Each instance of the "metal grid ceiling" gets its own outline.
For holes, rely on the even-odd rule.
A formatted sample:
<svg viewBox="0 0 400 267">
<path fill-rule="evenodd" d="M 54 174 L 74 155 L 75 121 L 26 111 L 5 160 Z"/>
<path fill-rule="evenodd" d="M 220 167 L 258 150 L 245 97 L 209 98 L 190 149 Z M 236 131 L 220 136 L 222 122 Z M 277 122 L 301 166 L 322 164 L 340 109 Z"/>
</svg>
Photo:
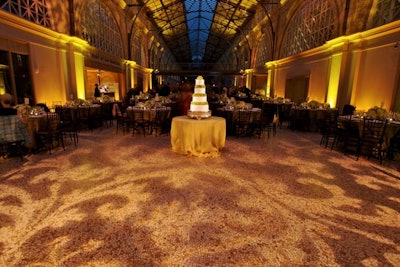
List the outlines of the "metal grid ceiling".
<svg viewBox="0 0 400 267">
<path fill-rule="evenodd" d="M 144 5 L 146 10 L 147 17 L 152 21 L 165 41 L 168 47 L 174 55 L 178 63 L 202 63 L 209 64 L 216 63 L 231 45 L 233 40 L 239 35 L 255 13 L 257 4 L 257 0 L 146 0 L 137 0 L 137 4 Z M 133 1 L 126 1 L 132 3 Z"/>
</svg>

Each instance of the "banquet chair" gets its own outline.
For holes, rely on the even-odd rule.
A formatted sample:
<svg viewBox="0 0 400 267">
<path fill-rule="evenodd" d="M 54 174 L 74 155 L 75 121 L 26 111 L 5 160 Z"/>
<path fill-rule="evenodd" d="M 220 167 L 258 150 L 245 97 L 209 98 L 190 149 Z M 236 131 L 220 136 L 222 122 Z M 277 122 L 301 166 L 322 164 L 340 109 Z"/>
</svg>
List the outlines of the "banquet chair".
<svg viewBox="0 0 400 267">
<path fill-rule="evenodd" d="M 170 133 L 172 121 L 172 109 L 170 107 L 166 107 L 166 116 L 162 126 L 164 131 L 168 134 Z"/>
<path fill-rule="evenodd" d="M 157 107 L 156 110 L 155 116 L 151 121 L 151 130 L 152 134 L 154 132 L 157 137 L 158 135 L 159 134 L 168 133 L 169 131 L 168 122 L 169 124 L 170 109 L 165 107 Z"/>
<path fill-rule="evenodd" d="M 392 161 L 400 159 L 400 128 L 395 134 L 394 136 L 390 138 L 388 147 L 387 148 L 387 159 Z"/>
<path fill-rule="evenodd" d="M 118 130 L 121 129 L 122 129 L 123 134 L 124 134 L 129 131 L 129 126 L 130 118 L 129 118 L 127 113 L 122 113 L 118 104 L 115 103 L 113 106 L 112 113 L 113 116 L 116 120 L 116 134 L 118 134 Z"/>
<path fill-rule="evenodd" d="M 251 122 L 253 129 L 253 134 L 259 137 L 259 138 L 264 134 L 262 133 L 266 133 L 268 138 L 270 138 L 271 132 L 274 137 L 276 135 L 277 121 L 275 120 L 277 111 L 273 105 L 263 105 L 262 107 L 262 111 L 259 118 L 256 120 Z"/>
<path fill-rule="evenodd" d="M 93 128 L 101 127 L 103 124 L 103 118 L 101 109 L 101 105 L 97 106 L 99 107 L 91 107 L 90 110 L 89 119 L 89 123 L 90 129 L 95 129 Z"/>
<path fill-rule="evenodd" d="M 236 137 L 244 136 L 248 136 L 250 137 L 252 133 L 251 130 L 251 110 L 239 110 L 238 113 L 238 117 L 236 121 L 235 120 L 235 125 Z"/>
<path fill-rule="evenodd" d="M 368 158 L 374 157 L 378 159 L 381 164 L 383 157 L 385 151 L 382 149 L 384 135 L 386 127 L 387 121 L 386 119 L 381 119 L 364 117 L 363 124 L 362 133 L 360 143 L 359 154 L 360 154 Z"/>
<path fill-rule="evenodd" d="M 278 111 L 274 105 L 263 105 L 263 110 L 262 114 L 263 120 L 263 129 L 267 131 L 267 135 L 269 139 L 271 132 L 274 137 L 276 135 L 277 123 L 276 118 L 277 120 L 277 115 Z"/>
<path fill-rule="evenodd" d="M 142 131 L 144 136 L 146 136 L 146 132 L 149 132 L 150 124 L 150 120 L 146 118 L 145 119 L 144 109 L 140 108 L 134 108 L 133 111 L 133 118 L 132 116 L 133 121 L 130 122 L 132 123 L 131 125 L 133 128 L 133 135 L 134 135 L 136 131 L 140 130 Z"/>
<path fill-rule="evenodd" d="M 279 125 L 281 128 L 284 123 L 285 123 L 289 125 L 290 127 L 291 117 L 291 111 L 292 105 L 290 104 L 279 104 L 277 107 L 277 115 L 279 119 Z"/>
<path fill-rule="evenodd" d="M 337 136 L 335 142 L 341 145 L 341 148 L 344 154 L 355 154 L 358 160 L 360 153 L 360 141 L 361 143 L 360 132 L 358 122 L 352 120 L 352 116 L 350 115 L 345 117 L 345 119 L 341 120 L 340 125 L 338 122 Z"/>
<path fill-rule="evenodd" d="M 116 134 L 118 134 L 118 130 L 121 129 L 123 133 L 124 134 L 129 131 L 129 118 L 125 116 L 121 115 L 117 115 L 116 118 Z"/>
<path fill-rule="evenodd" d="M 91 108 L 89 107 L 78 107 L 77 110 L 77 120 L 78 128 L 79 130 L 88 129 L 92 129 L 92 125 L 90 113 L 91 113 Z"/>
<path fill-rule="evenodd" d="M 65 149 L 63 135 L 60 124 L 60 116 L 56 113 L 48 112 L 46 116 L 46 123 L 44 129 L 39 129 L 35 134 L 38 145 L 38 150 L 47 150 L 52 155 L 52 150 L 55 146 L 55 142 L 59 147 L 61 143 L 64 151 Z"/>
<path fill-rule="evenodd" d="M 67 107 L 57 106 L 56 105 L 55 110 L 58 115 L 60 119 L 60 130 L 63 135 L 64 138 L 69 137 L 73 142 L 75 147 L 77 146 L 78 140 L 78 125 L 76 116 L 74 116 L 73 109 Z"/>
<path fill-rule="evenodd" d="M 327 148 L 330 141 L 331 141 L 331 150 L 332 150 L 337 138 L 338 138 L 338 130 L 339 132 L 337 119 L 338 117 L 338 112 L 337 110 L 333 110 L 329 112 L 328 111 L 327 116 L 325 116 L 323 120 L 320 120 L 319 126 L 319 130 L 322 136 L 320 141 L 320 145 L 324 145 L 325 148 Z"/>
<path fill-rule="evenodd" d="M 112 126 L 114 118 L 112 113 L 114 103 L 110 102 L 106 103 L 101 103 L 100 113 L 101 113 L 102 122 L 105 123 L 105 124 L 107 128 Z"/>
<path fill-rule="evenodd" d="M 17 110 L 13 109 L 1 108 L 0 111 L 0 157 L 7 157 L 10 155 L 18 155 L 23 162 L 24 156 L 24 144 L 28 143 L 30 142 L 30 138 L 27 130 L 23 124 L 20 120 L 17 115 Z"/>
</svg>

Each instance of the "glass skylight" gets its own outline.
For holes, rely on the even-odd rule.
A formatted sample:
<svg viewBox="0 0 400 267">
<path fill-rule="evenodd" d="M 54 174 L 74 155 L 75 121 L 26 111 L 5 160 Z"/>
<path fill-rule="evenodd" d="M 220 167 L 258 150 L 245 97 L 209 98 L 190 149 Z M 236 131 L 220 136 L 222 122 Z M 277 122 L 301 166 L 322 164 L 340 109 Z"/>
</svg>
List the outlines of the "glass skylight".
<svg viewBox="0 0 400 267">
<path fill-rule="evenodd" d="M 202 62 L 205 52 L 207 40 L 210 32 L 210 28 L 212 23 L 217 2 L 216 0 L 185 0 L 184 3 L 186 11 L 186 18 L 190 43 L 192 62 Z"/>
</svg>

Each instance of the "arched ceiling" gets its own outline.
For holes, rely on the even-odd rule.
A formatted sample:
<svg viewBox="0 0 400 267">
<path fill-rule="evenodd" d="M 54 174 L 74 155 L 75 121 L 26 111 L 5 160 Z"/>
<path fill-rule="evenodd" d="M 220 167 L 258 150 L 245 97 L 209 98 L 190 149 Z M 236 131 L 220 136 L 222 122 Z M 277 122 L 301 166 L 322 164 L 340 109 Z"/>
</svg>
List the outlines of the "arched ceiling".
<svg viewBox="0 0 400 267">
<path fill-rule="evenodd" d="M 126 0 L 128 6 L 135 7 L 142 6 L 141 12 L 145 12 L 148 18 L 154 25 L 170 50 L 178 63 L 189 69 L 212 69 L 215 64 L 231 46 L 235 38 L 241 34 L 254 15 L 258 4 L 262 2 L 271 2 L 273 1 L 247 0 L 136 0 L 132 1 Z"/>
</svg>

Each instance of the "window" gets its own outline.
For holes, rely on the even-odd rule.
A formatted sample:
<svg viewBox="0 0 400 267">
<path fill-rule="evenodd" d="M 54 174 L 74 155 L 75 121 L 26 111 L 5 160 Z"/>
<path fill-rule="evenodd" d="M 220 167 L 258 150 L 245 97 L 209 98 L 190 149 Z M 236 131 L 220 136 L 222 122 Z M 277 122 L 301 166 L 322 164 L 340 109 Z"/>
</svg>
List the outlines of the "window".
<svg viewBox="0 0 400 267">
<path fill-rule="evenodd" d="M 376 11 L 372 21 L 372 28 L 380 26 L 400 19 L 400 1 L 398 0 L 378 0 L 376 3 Z"/>
<path fill-rule="evenodd" d="M 25 18 L 25 19 L 48 28 L 52 28 L 52 25 L 50 21 L 49 9 L 47 7 L 45 0 L 33 0 L 29 1 L 19 0 L 8 0 L 6 1 L 2 1 L 1 8 L 2 9 L 20 17 Z"/>
<path fill-rule="evenodd" d="M 141 51 L 143 46 L 142 45 L 142 41 L 141 36 L 143 32 L 143 29 L 138 29 L 137 31 L 136 29 L 132 37 L 131 47 L 132 51 L 132 60 L 141 65 L 145 66 L 147 64 L 143 64 L 146 63 L 142 61 L 142 53 Z"/>
<path fill-rule="evenodd" d="M 255 66 L 257 67 L 264 66 L 264 64 L 272 59 L 271 55 L 272 49 L 270 43 L 271 45 L 271 38 L 269 35 L 265 34 L 264 35 L 260 42 L 259 43 L 257 52 L 257 56 L 255 58 Z"/>
<path fill-rule="evenodd" d="M 327 41 L 337 37 L 337 33 L 335 31 L 335 17 L 328 0 L 311 0 L 301 8 L 289 23 L 286 34 L 281 45 L 281 58 L 298 54 L 302 52 L 322 45 Z"/>
<path fill-rule="evenodd" d="M 100 3 L 96 1 L 87 4 L 85 11 L 83 15 L 81 26 L 81 37 L 87 41 L 93 46 L 101 50 L 110 54 L 118 57 L 123 58 L 122 46 L 122 42 L 119 29 L 113 18 L 109 13 L 107 9 Z"/>
</svg>

